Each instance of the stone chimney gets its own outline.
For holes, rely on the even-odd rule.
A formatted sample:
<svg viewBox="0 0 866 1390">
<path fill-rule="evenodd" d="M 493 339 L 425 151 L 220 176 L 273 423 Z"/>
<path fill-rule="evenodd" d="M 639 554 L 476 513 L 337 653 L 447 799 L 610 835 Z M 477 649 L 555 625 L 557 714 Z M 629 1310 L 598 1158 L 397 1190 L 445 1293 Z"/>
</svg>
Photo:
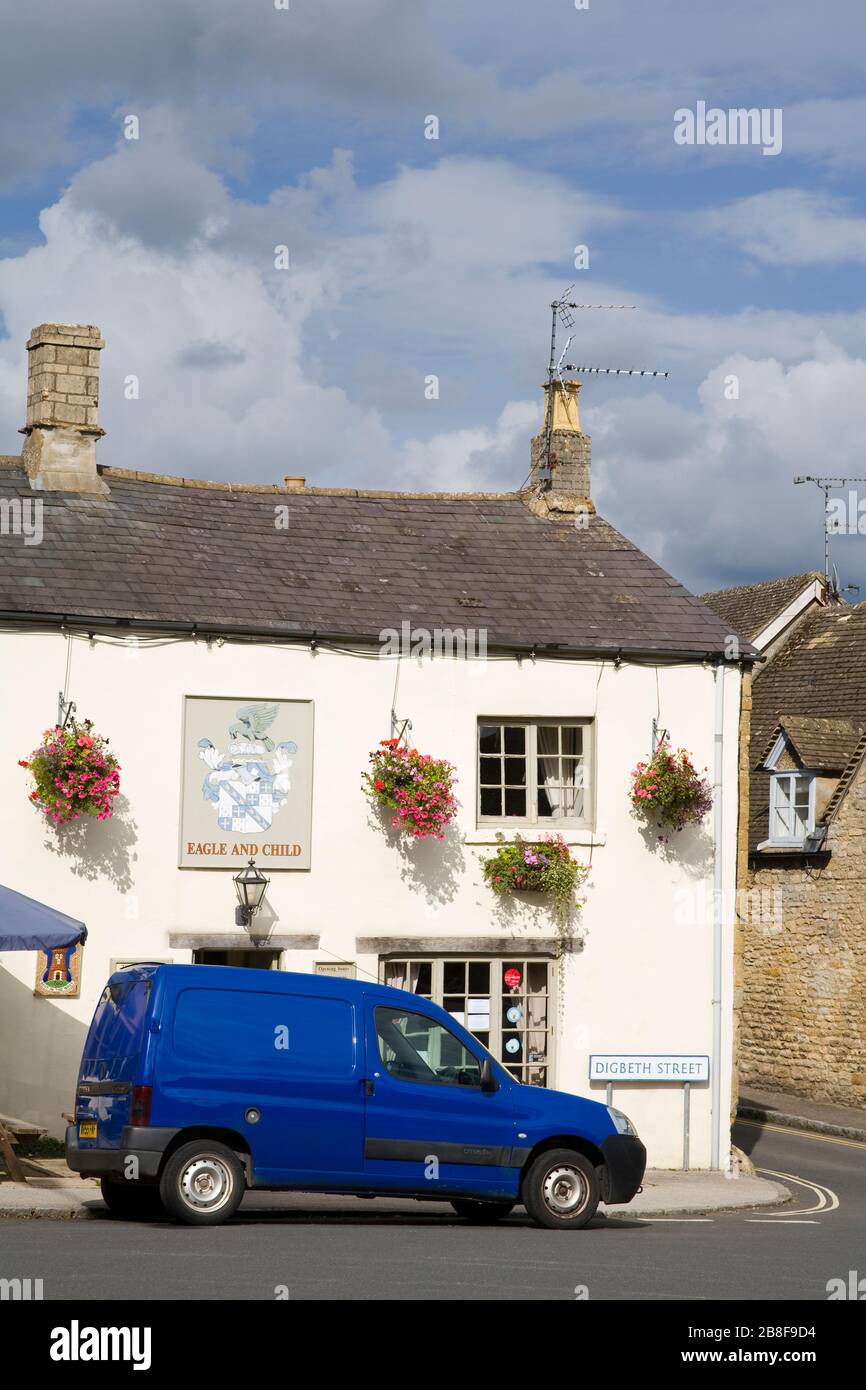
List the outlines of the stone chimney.
<svg viewBox="0 0 866 1390">
<path fill-rule="evenodd" d="M 544 417 L 540 433 L 532 439 L 530 485 L 538 505 L 532 507 L 542 515 L 583 513 L 595 511 L 590 499 L 591 438 L 580 430 L 578 399 L 581 382 L 574 380 L 554 381 L 550 443 L 550 468 L 547 467 L 547 427 L 551 406 L 549 385 L 544 385 L 545 403 Z"/>
<path fill-rule="evenodd" d="M 99 353 L 105 344 L 96 326 L 47 322 L 33 329 L 28 344 L 27 422 L 20 432 L 26 436 L 22 456 L 32 489 L 108 495 L 109 489 L 97 473 L 96 440 L 105 433 L 98 425 Z"/>
</svg>

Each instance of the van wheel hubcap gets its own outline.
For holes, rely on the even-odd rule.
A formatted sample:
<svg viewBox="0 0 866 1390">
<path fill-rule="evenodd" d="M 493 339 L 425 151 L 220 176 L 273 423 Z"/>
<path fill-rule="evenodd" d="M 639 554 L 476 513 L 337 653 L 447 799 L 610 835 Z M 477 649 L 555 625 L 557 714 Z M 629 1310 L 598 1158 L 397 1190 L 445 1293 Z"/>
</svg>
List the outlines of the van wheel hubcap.
<svg viewBox="0 0 866 1390">
<path fill-rule="evenodd" d="M 220 1158 L 207 1155 L 196 1159 L 187 1166 L 182 1173 L 180 1186 L 185 1203 L 195 1210 L 212 1211 L 219 1209 L 230 1199 L 233 1189 L 233 1180 L 231 1172 Z"/>
<path fill-rule="evenodd" d="M 560 1165 L 552 1170 L 546 1175 L 543 1186 L 543 1197 L 548 1208 L 557 1215 L 571 1215 L 582 1208 L 588 1194 L 588 1188 L 583 1174 L 577 1169 Z"/>
</svg>

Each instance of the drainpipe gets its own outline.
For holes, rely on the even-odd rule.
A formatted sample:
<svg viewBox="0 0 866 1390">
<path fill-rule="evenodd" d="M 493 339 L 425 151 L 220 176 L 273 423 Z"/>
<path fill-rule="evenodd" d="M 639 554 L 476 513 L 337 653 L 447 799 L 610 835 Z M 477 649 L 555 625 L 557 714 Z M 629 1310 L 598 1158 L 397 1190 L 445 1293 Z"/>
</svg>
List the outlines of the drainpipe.
<svg viewBox="0 0 866 1390">
<path fill-rule="evenodd" d="M 724 740 L 723 736 L 725 665 L 720 660 L 715 668 L 714 782 L 713 799 L 713 969 L 712 1002 L 711 1108 L 711 1168 L 716 1170 L 720 1167 L 721 1123 L 722 958 L 723 908 L 723 812 L 722 797 Z"/>
</svg>

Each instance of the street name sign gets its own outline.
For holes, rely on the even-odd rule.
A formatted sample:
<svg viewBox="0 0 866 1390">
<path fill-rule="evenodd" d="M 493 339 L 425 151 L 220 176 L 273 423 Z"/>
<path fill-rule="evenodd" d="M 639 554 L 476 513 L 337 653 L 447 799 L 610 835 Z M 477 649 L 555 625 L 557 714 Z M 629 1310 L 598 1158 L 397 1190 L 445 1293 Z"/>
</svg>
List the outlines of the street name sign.
<svg viewBox="0 0 866 1390">
<path fill-rule="evenodd" d="M 590 1056 L 589 1073 L 590 1081 L 694 1083 L 705 1082 L 709 1080 L 709 1057 L 704 1055 L 663 1054 L 653 1055 L 631 1054 L 594 1054 Z"/>
</svg>

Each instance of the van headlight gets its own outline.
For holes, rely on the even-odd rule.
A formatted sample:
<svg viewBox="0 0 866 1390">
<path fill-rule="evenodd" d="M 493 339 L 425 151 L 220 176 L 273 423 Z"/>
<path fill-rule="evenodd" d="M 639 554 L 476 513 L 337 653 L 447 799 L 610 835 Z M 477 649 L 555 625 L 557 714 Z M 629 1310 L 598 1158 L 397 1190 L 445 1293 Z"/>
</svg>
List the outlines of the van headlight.
<svg viewBox="0 0 866 1390">
<path fill-rule="evenodd" d="M 616 1130 L 619 1134 L 636 1136 L 637 1132 L 629 1117 L 622 1112 L 610 1106 L 606 1106 L 607 1110 L 611 1120 Z"/>
</svg>

